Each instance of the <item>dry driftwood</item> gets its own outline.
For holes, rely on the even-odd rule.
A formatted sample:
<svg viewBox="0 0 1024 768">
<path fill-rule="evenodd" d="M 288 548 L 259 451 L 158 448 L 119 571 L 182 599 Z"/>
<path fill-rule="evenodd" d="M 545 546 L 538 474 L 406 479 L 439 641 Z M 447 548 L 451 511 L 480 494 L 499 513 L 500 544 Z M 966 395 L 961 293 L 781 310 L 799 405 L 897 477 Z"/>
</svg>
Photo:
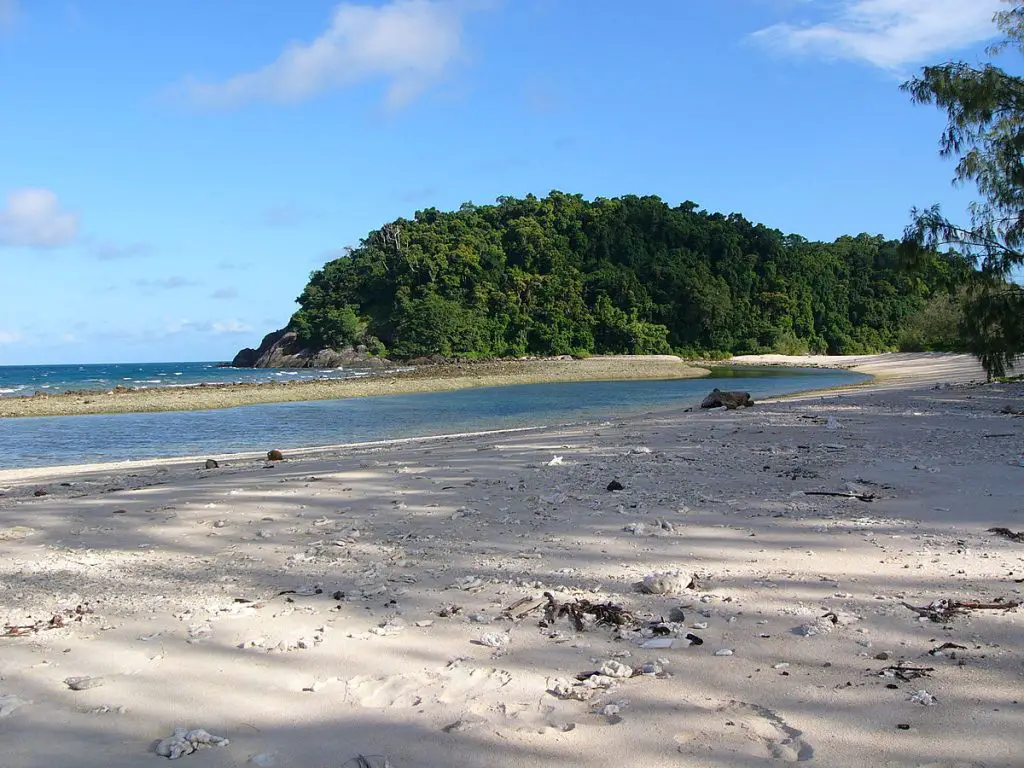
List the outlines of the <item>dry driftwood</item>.
<svg viewBox="0 0 1024 768">
<path fill-rule="evenodd" d="M 914 666 L 901 663 L 899 664 L 886 667 L 878 674 L 882 676 L 892 676 L 904 682 L 909 682 L 922 677 L 927 677 L 936 668 Z M 885 673 L 892 673 L 888 675 Z"/>
<path fill-rule="evenodd" d="M 569 617 L 577 631 L 583 631 L 585 627 L 584 616 L 589 615 L 594 616 L 598 625 L 603 624 L 617 626 L 635 625 L 637 622 L 634 616 L 620 606 L 610 603 L 595 604 L 583 598 L 560 604 L 550 592 L 545 592 L 544 596 L 547 600 L 544 610 L 543 626 L 553 626 L 558 618 L 565 616 Z"/>
<path fill-rule="evenodd" d="M 920 607 L 913 606 L 907 603 L 902 603 L 905 607 L 934 622 L 940 623 L 948 621 L 958 615 L 963 615 L 972 610 L 1000 610 L 1009 611 L 1022 605 L 1021 601 L 1007 601 L 999 600 L 993 603 L 983 603 L 975 601 L 959 601 L 951 599 L 942 599 L 933 602 L 926 606 Z"/>
<path fill-rule="evenodd" d="M 999 535 L 1016 542 L 1024 543 L 1024 531 L 1020 532 L 1014 532 L 1007 528 L 1003 527 L 994 527 L 987 530 L 987 532 Z"/>
<path fill-rule="evenodd" d="M 805 491 L 804 495 L 825 496 L 856 499 L 865 502 L 874 502 L 878 497 L 872 493 L 837 492 L 824 491 Z"/>
<path fill-rule="evenodd" d="M 93 612 L 89 604 L 81 604 L 72 609 L 66 609 L 60 613 L 53 614 L 50 619 L 37 621 L 31 624 L 23 625 L 14 625 L 8 624 L 4 626 L 4 630 L 0 637 L 18 637 L 45 631 L 66 627 L 71 623 L 82 622 L 85 616 Z"/>
</svg>

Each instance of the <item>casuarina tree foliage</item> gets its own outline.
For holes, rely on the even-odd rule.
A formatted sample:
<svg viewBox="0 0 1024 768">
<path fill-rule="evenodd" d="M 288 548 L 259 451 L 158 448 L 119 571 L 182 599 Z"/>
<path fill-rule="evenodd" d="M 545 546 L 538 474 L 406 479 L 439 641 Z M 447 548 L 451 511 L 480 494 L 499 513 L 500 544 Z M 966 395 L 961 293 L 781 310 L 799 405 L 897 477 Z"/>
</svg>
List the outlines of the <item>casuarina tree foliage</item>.
<svg viewBox="0 0 1024 768">
<path fill-rule="evenodd" d="M 372 351 L 404 359 L 433 355 L 461 358 L 604 353 L 683 353 L 800 352 L 859 353 L 895 348 L 907 319 L 919 313 L 929 300 L 962 284 L 972 268 L 962 256 L 927 251 L 921 258 L 921 270 L 910 274 L 900 261 L 899 242 L 869 235 L 841 238 L 831 243 L 814 242 L 750 222 L 741 216 L 705 212 L 689 201 L 673 208 L 655 196 L 590 200 L 554 191 L 546 197 L 501 198 L 493 205 L 464 204 L 458 211 L 423 210 L 373 231 L 357 246 L 313 273 L 290 324 L 306 347 L 365 345 Z"/>
<path fill-rule="evenodd" d="M 976 184 L 980 198 L 972 204 L 970 223 L 955 224 L 944 216 L 937 205 L 914 213 L 914 222 L 906 231 L 904 242 L 907 252 L 921 254 L 920 248 L 953 247 L 970 258 L 977 267 L 965 287 L 961 336 L 965 347 L 980 359 L 989 377 L 1005 375 L 1024 352 L 1024 288 L 1012 281 L 1012 275 L 1024 262 L 1024 78 L 993 62 L 977 66 L 958 61 L 923 68 L 922 74 L 901 86 L 917 103 L 934 104 L 945 111 L 949 120 L 940 142 L 941 155 L 958 158 L 954 182 Z M 1024 49 L 1024 1 L 1007 0 L 1008 8 L 995 14 L 995 22 L 1005 38 L 988 50 L 990 55 L 1019 70 Z M 933 257 L 926 251 L 926 262 Z"/>
</svg>

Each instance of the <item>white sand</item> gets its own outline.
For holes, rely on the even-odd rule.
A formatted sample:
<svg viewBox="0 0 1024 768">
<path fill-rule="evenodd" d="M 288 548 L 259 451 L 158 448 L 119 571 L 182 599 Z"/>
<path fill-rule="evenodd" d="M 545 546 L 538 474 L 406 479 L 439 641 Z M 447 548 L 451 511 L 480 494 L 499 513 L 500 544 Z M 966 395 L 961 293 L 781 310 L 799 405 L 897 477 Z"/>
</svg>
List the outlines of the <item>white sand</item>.
<svg viewBox="0 0 1024 768">
<path fill-rule="evenodd" d="M 1022 599 L 1024 545 L 986 532 L 992 525 L 1024 530 L 1024 419 L 998 413 L 1007 403 L 1022 408 L 1022 385 L 932 387 L 970 372 L 971 360 L 959 359 L 957 373 L 927 357 L 895 365 L 893 387 L 767 403 L 739 411 L 660 414 L 625 422 L 309 452 L 267 468 L 255 458 L 236 458 L 209 472 L 196 461 L 0 473 L 0 622 L 23 627 L 88 602 L 92 611 L 65 626 L 0 640 L 0 765 L 6 767 L 159 765 L 153 747 L 177 725 L 204 728 L 231 743 L 182 757 L 182 765 L 337 768 L 358 755 L 387 755 L 393 768 L 468 766 L 761 766 L 802 760 L 813 766 L 1021 766 L 1024 716 L 1023 610 L 977 610 L 943 624 L 920 619 L 909 608 L 943 598 L 989 602 Z M 621 604 L 641 619 L 664 617 L 681 607 L 686 621 L 672 632 L 702 637 L 701 646 L 646 649 L 607 626 L 575 631 L 567 617 L 539 628 L 540 612 L 504 620 L 501 609 L 549 590 L 562 602 L 578 597 Z M 620 680 L 583 702 L 549 694 L 610 660 L 663 672 Z M 644 595 L 632 586 L 648 574 L 676 569 L 697 583 L 679 595 Z M 907 683 L 878 673 L 901 662 L 934 670 Z M 71 692 L 63 681 L 75 676 L 103 676 L 101 687 Z M 878 497 L 872 502 L 803 493 L 850 490 Z M 927 654 L 947 641 L 966 646 L 952 657 Z M 933 707 L 911 700 L 922 689 L 935 698 Z M 613 478 L 626 490 L 606 491 Z"/>
<path fill-rule="evenodd" d="M 814 355 L 792 356 L 773 354 L 734 356 L 730 362 L 751 365 L 773 365 L 836 368 L 843 368 L 874 377 L 879 384 L 905 384 L 915 386 L 932 382 L 955 383 L 984 382 L 986 378 L 984 372 L 973 356 L 953 353 L 891 353 L 885 354 L 835 356 Z"/>
</svg>

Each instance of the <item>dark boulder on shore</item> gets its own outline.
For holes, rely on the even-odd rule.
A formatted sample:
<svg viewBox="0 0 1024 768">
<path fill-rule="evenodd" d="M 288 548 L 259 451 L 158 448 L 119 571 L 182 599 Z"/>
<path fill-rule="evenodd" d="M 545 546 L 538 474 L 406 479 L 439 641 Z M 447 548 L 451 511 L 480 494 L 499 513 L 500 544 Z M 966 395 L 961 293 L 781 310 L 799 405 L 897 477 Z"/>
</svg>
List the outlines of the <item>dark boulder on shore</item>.
<svg viewBox="0 0 1024 768">
<path fill-rule="evenodd" d="M 238 368 L 334 368 L 346 366 L 385 368 L 394 365 L 389 359 L 369 355 L 365 346 L 347 347 L 340 350 L 328 349 L 315 350 L 303 347 L 296 333 L 288 328 L 284 328 L 266 335 L 257 349 L 245 348 L 239 351 L 232 361 L 231 366 Z"/>
<path fill-rule="evenodd" d="M 741 407 L 749 407 L 754 405 L 754 401 L 751 398 L 748 392 L 732 391 L 721 391 L 716 387 L 702 402 L 700 407 L 705 409 L 725 406 L 727 409 L 732 410 Z"/>
</svg>

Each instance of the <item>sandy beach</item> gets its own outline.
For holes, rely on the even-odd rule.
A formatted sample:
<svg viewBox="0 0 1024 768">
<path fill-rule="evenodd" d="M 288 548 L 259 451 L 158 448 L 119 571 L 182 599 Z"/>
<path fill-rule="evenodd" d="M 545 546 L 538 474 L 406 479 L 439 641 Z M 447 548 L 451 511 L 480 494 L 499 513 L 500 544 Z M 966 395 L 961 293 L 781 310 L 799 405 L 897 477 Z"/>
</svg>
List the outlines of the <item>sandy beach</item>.
<svg viewBox="0 0 1024 768">
<path fill-rule="evenodd" d="M 971 384 L 985 377 L 971 357 L 875 356 L 842 363 L 881 374 L 874 385 L 767 402 L 735 411 L 666 412 L 582 426 L 424 439 L 289 453 L 282 462 L 265 462 L 266 447 L 205 470 L 204 458 L 39 470 L 0 470 L 0 728 L 5 768 L 72 765 L 123 768 L 162 763 L 157 744 L 179 726 L 229 740 L 180 757 L 182 766 L 316 768 L 365 765 L 410 768 L 561 765 L 714 768 L 775 765 L 1010 768 L 1022 765 L 1024 701 L 1023 541 L 989 530 L 1024 531 L 1024 417 L 1024 384 Z"/>
<path fill-rule="evenodd" d="M 201 410 L 270 403 L 325 400 L 355 397 L 449 391 L 470 388 L 516 384 L 614 380 L 695 378 L 707 375 L 707 370 L 673 355 L 596 357 L 582 360 L 554 359 L 479 362 L 428 366 L 353 379 L 149 388 L 122 388 L 106 391 L 0 398 L 0 417 L 48 416 L 111 413 L 132 413 Z"/>
</svg>

